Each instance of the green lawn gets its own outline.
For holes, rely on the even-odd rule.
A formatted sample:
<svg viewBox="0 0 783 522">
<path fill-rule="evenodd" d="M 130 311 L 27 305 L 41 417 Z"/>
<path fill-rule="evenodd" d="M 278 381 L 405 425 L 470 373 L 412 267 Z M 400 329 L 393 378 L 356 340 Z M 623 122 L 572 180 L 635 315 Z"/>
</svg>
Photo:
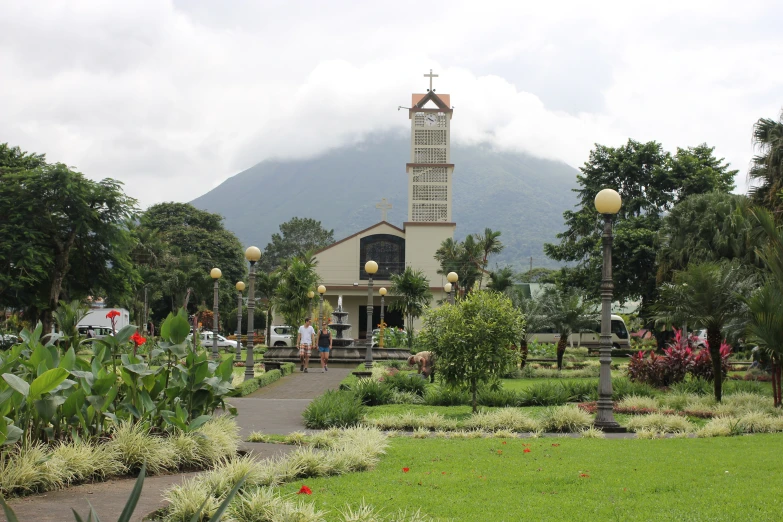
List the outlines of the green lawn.
<svg viewBox="0 0 783 522">
<path fill-rule="evenodd" d="M 336 510 L 350 503 L 355 508 L 362 500 L 391 513 L 402 507 L 419 508 L 427 515 L 461 521 L 569 520 L 707 521 L 779 521 L 783 512 L 783 499 L 779 494 L 783 471 L 776 456 L 783 445 L 783 435 L 753 435 L 733 438 L 642 440 L 601 440 L 558 438 L 524 439 L 500 439 L 454 440 L 393 438 L 389 449 L 375 470 L 336 477 L 300 480 L 282 487 L 282 492 L 295 494 L 304 483 L 313 490 L 310 499 L 321 509 L 331 511 L 326 520 L 336 520 Z"/>
</svg>

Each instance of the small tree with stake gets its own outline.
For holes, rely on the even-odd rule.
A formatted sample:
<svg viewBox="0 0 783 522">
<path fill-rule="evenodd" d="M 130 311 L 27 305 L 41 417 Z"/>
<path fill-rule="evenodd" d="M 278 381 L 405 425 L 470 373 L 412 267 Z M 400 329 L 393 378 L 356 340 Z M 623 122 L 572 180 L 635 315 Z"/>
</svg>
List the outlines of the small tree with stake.
<svg viewBox="0 0 783 522">
<path fill-rule="evenodd" d="M 428 311 L 424 317 L 424 325 L 420 335 L 423 344 L 431 349 L 435 356 L 435 365 L 439 374 L 448 386 L 462 386 L 467 384 L 472 395 L 473 412 L 477 412 L 477 391 L 479 384 L 497 380 L 510 367 L 515 364 L 517 355 L 511 347 L 524 335 L 524 317 L 507 296 L 493 291 L 475 291 L 454 305 L 447 305 Z"/>
</svg>

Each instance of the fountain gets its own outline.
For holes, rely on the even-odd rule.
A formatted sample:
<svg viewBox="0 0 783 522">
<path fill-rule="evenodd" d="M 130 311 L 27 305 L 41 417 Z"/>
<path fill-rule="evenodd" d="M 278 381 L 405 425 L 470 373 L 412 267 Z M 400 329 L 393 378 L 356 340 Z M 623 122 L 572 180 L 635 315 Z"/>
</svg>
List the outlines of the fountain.
<svg viewBox="0 0 783 522">
<path fill-rule="evenodd" d="M 359 364 L 365 361 L 367 346 L 367 340 L 361 340 L 358 344 L 353 338 L 345 337 L 345 332 L 353 326 L 345 321 L 349 313 L 343 310 L 342 303 L 342 296 L 338 296 L 338 308 L 332 312 L 334 319 L 328 326 L 336 332 L 332 340 L 332 348 L 329 359 L 329 363 L 340 363 Z M 287 362 L 299 363 L 298 348 L 294 347 L 269 347 L 264 355 L 264 361 Z M 407 347 L 397 348 L 383 348 L 373 347 L 373 360 L 406 360 L 411 355 Z M 310 363 L 318 366 L 318 355 L 315 351 L 311 356 Z"/>
</svg>

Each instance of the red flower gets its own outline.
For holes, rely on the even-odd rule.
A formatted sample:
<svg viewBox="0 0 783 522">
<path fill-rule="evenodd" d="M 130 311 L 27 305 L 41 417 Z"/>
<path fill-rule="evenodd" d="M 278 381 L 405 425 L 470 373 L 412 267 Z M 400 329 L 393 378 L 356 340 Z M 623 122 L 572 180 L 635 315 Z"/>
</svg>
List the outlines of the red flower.
<svg viewBox="0 0 783 522">
<path fill-rule="evenodd" d="M 561 445 L 558 443 L 553 443 L 552 446 L 554 447 L 558 447 Z"/>
<path fill-rule="evenodd" d="M 590 478 L 590 475 L 585 473 L 580 473 L 579 477 L 580 476 L 582 478 Z"/>
<path fill-rule="evenodd" d="M 303 494 L 310 495 L 312 494 L 312 490 L 308 487 L 306 485 L 302 485 L 302 486 L 298 492 L 297 494 Z"/>
<path fill-rule="evenodd" d="M 497 450 L 497 454 L 500 455 L 502 455 L 502 450 Z"/>
<path fill-rule="evenodd" d="M 529 453 L 531 452 L 530 448 L 525 448 L 523 452 L 524 453 Z"/>
<path fill-rule="evenodd" d="M 411 468 L 405 467 L 401 469 L 403 470 L 402 471 L 405 473 L 409 472 L 409 469 Z"/>
<path fill-rule="evenodd" d="M 504 445 L 508 443 L 506 441 L 502 441 L 503 446 Z"/>
<path fill-rule="evenodd" d="M 116 310 L 111 310 L 106 316 L 106 318 L 112 319 L 116 317 L 120 316 L 120 312 Z"/>
<path fill-rule="evenodd" d="M 134 343 L 137 347 L 143 345 L 146 341 L 147 339 L 140 335 L 139 332 L 135 332 L 131 337 L 130 340 L 134 342 Z"/>
</svg>

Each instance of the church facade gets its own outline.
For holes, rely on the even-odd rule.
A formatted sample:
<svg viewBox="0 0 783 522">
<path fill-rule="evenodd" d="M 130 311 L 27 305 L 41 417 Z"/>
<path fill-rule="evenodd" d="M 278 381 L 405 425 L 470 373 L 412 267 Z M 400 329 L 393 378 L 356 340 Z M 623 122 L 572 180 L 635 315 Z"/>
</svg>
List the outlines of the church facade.
<svg viewBox="0 0 783 522">
<path fill-rule="evenodd" d="M 385 287 L 389 292 L 385 298 L 385 319 L 388 326 L 403 326 L 402 314 L 387 309 L 395 299 L 390 290 L 390 276 L 401 272 L 408 266 L 423 272 L 428 279 L 433 297 L 432 306 L 447 297 L 443 289 L 445 277 L 437 272 L 440 267 L 433 255 L 446 238 L 453 238 L 456 225 L 452 219 L 452 178 L 454 170 L 450 152 L 450 129 L 453 110 L 450 105 L 450 95 L 436 94 L 432 86 L 432 78 L 438 76 L 429 71 L 430 87 L 425 94 L 413 94 L 408 114 L 411 124 L 409 161 L 406 166 L 408 189 L 408 218 L 400 227 L 385 221 L 386 201 L 376 206 L 384 211 L 381 221 L 338 241 L 316 253 L 318 273 L 327 290 L 324 297 L 333 307 L 337 307 L 338 296 L 342 296 L 343 310 L 348 312 L 348 322 L 353 325 L 347 335 L 356 339 L 365 338 L 367 330 L 367 315 L 369 275 L 364 271 L 365 262 L 372 260 L 378 263 L 379 270 L 373 277 L 373 328 L 377 328 L 380 321 L 380 288 Z"/>
</svg>

